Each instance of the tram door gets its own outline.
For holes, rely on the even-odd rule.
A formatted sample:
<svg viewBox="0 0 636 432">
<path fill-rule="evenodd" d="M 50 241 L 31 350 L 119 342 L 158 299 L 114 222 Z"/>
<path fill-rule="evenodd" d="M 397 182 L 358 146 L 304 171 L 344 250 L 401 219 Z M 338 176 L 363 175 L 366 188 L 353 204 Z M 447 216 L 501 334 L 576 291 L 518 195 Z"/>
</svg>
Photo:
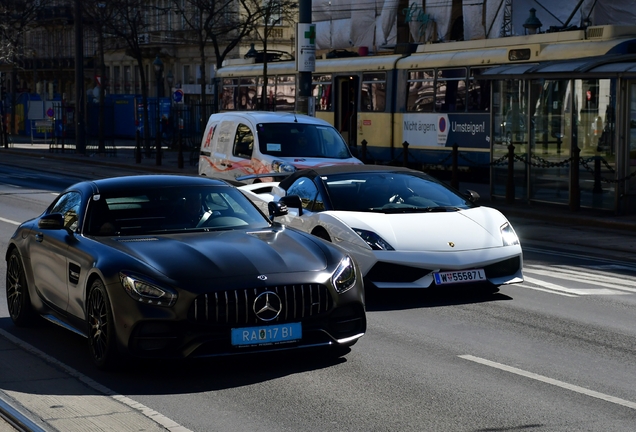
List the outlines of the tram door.
<svg viewBox="0 0 636 432">
<path fill-rule="evenodd" d="M 344 138 L 348 145 L 353 146 L 357 145 L 357 125 L 359 76 L 337 76 L 335 79 L 335 126 Z"/>
</svg>

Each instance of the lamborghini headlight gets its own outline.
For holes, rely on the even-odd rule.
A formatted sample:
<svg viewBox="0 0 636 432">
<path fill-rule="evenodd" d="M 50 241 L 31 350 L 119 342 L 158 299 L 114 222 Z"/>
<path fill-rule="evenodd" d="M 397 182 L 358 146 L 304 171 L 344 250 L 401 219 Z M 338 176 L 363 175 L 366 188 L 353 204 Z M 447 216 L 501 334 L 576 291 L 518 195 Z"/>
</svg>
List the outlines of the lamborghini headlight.
<svg viewBox="0 0 636 432">
<path fill-rule="evenodd" d="M 158 306 L 172 307 L 175 304 L 178 296 L 176 292 L 166 288 L 160 288 L 157 285 L 143 279 L 137 275 L 132 274 L 132 273 L 120 272 L 120 280 L 123 287 L 130 296 L 134 299 L 141 302 Z"/>
<path fill-rule="evenodd" d="M 347 255 L 340 263 L 337 268 L 332 277 L 332 282 L 337 292 L 341 294 L 349 290 L 355 285 L 356 281 L 356 275 L 355 266 L 353 260 Z"/>
<path fill-rule="evenodd" d="M 510 246 L 520 244 L 519 239 L 515 232 L 510 223 L 506 222 L 500 228 L 500 230 L 504 246 Z"/>
<path fill-rule="evenodd" d="M 354 228 L 352 228 L 355 233 L 359 236 L 374 250 L 395 250 L 392 246 L 377 234 L 371 231 Z"/>
</svg>

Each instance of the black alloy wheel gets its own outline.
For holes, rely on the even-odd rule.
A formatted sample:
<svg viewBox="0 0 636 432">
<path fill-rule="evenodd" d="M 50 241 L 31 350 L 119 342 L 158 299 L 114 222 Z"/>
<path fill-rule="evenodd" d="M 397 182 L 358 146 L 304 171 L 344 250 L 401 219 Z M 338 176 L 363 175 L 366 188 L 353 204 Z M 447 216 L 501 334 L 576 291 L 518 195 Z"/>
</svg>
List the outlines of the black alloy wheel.
<svg viewBox="0 0 636 432">
<path fill-rule="evenodd" d="M 7 304 L 10 316 L 15 325 L 23 327 L 28 326 L 34 323 L 36 316 L 31 304 L 24 268 L 21 258 L 16 248 L 10 254 L 7 264 L 6 277 L 6 290 Z"/>
<path fill-rule="evenodd" d="M 89 291 L 86 311 L 89 335 L 88 340 L 90 352 L 93 361 L 98 368 L 103 369 L 110 369 L 117 365 L 118 361 L 117 347 L 115 345 L 115 334 L 113 317 L 107 293 L 101 280 L 97 279 L 92 284 Z"/>
</svg>

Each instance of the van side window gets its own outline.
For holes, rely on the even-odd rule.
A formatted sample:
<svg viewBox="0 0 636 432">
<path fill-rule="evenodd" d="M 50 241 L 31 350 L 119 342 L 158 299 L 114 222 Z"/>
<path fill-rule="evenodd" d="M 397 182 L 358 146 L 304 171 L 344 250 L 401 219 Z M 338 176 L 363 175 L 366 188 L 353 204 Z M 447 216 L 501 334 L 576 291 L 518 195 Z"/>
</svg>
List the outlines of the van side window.
<svg viewBox="0 0 636 432">
<path fill-rule="evenodd" d="M 254 135 L 249 127 L 243 124 L 239 124 L 237 130 L 234 143 L 233 151 L 233 155 L 238 157 L 247 158 L 251 158 L 253 150 L 254 139 Z"/>
</svg>

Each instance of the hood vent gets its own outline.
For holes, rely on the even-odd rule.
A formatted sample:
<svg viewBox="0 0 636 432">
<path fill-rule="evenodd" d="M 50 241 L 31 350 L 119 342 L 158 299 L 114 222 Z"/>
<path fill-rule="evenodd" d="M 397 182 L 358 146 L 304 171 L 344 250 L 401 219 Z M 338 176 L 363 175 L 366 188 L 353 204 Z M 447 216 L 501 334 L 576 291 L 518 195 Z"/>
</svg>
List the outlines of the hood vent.
<svg viewBox="0 0 636 432">
<path fill-rule="evenodd" d="M 154 241 L 158 241 L 159 239 L 155 237 L 145 237 L 143 238 L 117 238 L 116 240 L 120 242 L 139 242 Z"/>
</svg>

